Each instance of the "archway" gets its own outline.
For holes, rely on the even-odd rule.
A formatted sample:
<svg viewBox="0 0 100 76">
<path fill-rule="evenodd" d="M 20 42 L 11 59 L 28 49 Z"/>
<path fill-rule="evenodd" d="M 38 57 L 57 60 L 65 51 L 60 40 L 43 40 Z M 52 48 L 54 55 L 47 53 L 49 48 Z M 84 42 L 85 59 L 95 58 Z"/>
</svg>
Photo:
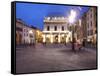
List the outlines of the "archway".
<svg viewBox="0 0 100 76">
<path fill-rule="evenodd" d="M 55 35 L 54 38 L 54 43 L 58 43 L 58 35 Z"/>
</svg>

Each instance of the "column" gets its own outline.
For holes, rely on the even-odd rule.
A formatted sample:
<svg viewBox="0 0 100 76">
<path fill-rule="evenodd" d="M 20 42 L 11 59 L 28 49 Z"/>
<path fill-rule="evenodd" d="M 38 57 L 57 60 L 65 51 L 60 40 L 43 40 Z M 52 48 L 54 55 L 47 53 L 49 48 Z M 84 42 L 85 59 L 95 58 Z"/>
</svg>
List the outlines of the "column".
<svg viewBox="0 0 100 76">
<path fill-rule="evenodd" d="M 51 32 L 50 37 L 50 42 L 53 43 L 53 36 Z"/>
<path fill-rule="evenodd" d="M 59 44 L 61 40 L 60 39 L 60 34 L 59 32 L 58 39 Z"/>
<path fill-rule="evenodd" d="M 43 34 L 43 43 L 47 42 L 46 41 L 46 36 L 47 35 Z"/>
<path fill-rule="evenodd" d="M 68 38 L 70 37 L 66 36 L 66 44 L 68 42 Z"/>
</svg>

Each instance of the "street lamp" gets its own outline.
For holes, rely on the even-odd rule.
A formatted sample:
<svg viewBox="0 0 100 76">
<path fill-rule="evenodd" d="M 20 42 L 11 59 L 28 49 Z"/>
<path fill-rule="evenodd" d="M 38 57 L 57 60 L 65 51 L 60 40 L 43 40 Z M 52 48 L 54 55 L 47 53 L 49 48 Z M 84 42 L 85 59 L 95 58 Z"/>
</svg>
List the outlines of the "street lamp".
<svg viewBox="0 0 100 76">
<path fill-rule="evenodd" d="M 74 23 L 76 18 L 76 14 L 77 15 L 75 10 L 72 9 L 70 12 L 69 19 L 69 23 L 71 24 L 72 28 L 72 50 L 75 50 L 74 43 L 75 42 L 74 33 L 75 32 L 74 29 Z"/>
<path fill-rule="evenodd" d="M 76 11 L 72 9 L 70 12 L 69 21 L 69 23 L 73 24 L 75 22 L 76 16 Z"/>
</svg>

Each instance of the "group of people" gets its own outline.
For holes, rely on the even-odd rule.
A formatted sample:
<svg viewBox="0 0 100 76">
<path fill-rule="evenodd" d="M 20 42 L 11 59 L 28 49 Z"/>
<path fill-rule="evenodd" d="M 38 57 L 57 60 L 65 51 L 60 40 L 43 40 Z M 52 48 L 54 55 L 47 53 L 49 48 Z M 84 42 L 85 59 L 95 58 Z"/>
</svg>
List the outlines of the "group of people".
<svg viewBox="0 0 100 76">
<path fill-rule="evenodd" d="M 83 40 L 75 40 L 74 44 L 76 48 L 79 48 L 77 49 L 82 50 L 80 49 L 85 47 L 85 41 Z"/>
</svg>

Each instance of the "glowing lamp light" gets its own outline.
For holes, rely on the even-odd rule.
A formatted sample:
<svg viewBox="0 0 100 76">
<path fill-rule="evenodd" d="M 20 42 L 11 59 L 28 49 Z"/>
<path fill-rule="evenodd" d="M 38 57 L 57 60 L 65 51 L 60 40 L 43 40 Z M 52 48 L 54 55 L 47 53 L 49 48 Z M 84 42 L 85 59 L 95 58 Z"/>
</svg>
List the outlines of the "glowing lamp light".
<svg viewBox="0 0 100 76">
<path fill-rule="evenodd" d="M 71 10 L 69 18 L 69 22 L 72 23 L 74 23 L 76 16 L 76 11 L 72 10 Z"/>
<path fill-rule="evenodd" d="M 31 30 L 28 32 L 31 34 L 34 32 Z"/>
<path fill-rule="evenodd" d="M 62 34 L 62 37 L 64 37 L 64 34 Z"/>
</svg>

